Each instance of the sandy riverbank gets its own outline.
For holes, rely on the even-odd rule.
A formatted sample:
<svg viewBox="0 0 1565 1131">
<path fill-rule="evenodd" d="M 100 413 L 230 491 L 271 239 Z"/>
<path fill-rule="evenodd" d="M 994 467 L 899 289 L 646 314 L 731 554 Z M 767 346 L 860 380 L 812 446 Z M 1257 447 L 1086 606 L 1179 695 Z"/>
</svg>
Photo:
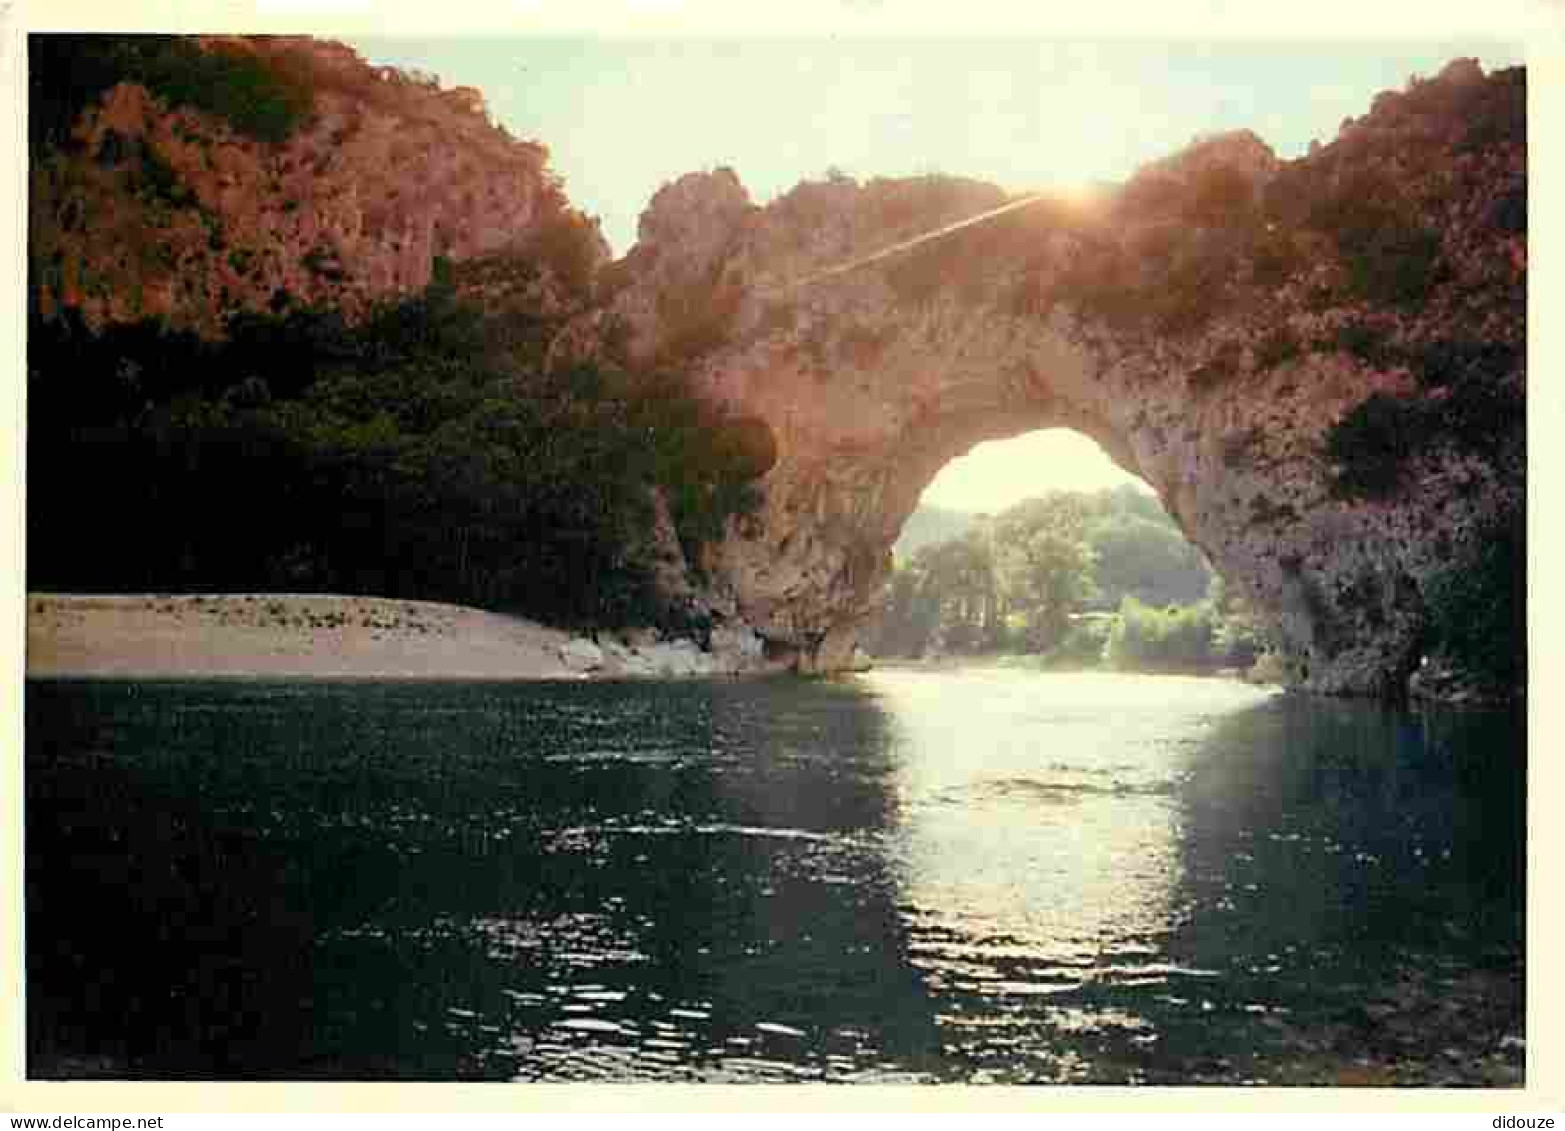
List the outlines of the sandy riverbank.
<svg viewBox="0 0 1565 1131">
<path fill-rule="evenodd" d="M 26 673 L 33 677 L 194 678 L 201 677 L 507 679 L 580 678 L 559 654 L 571 634 L 519 618 L 434 602 L 322 595 L 63 595 L 36 593 L 28 596 Z"/>
</svg>

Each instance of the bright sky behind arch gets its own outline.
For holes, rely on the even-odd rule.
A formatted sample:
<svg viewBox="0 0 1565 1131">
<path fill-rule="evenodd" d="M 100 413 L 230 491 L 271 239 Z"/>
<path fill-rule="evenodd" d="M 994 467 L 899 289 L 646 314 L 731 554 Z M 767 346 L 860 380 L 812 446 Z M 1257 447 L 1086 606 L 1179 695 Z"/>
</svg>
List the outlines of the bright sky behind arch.
<svg viewBox="0 0 1565 1131">
<path fill-rule="evenodd" d="M 1454 57 L 1476 56 L 1487 71 L 1520 64 L 1525 46 L 1499 39 L 1352 42 L 900 37 L 622 38 L 589 35 L 524 37 L 492 33 L 443 38 L 346 38 L 369 62 L 434 73 L 446 86 L 469 85 L 484 91 L 492 118 L 516 136 L 543 141 L 574 205 L 599 218 L 616 255 L 630 250 L 640 212 L 659 187 L 686 172 L 729 166 L 760 205 L 832 168 L 858 178 L 948 173 L 988 180 L 1015 192 L 1125 180 L 1139 165 L 1172 153 L 1201 134 L 1251 128 L 1284 159 L 1303 155 L 1312 140 L 1331 141 L 1343 118 L 1365 114 L 1379 91 L 1403 88 L 1411 76 L 1432 76 Z M 925 492 L 925 501 L 971 511 L 994 511 L 1053 487 L 1091 489 L 1134 480 L 1080 434 L 1055 429 L 982 446 L 948 466 Z"/>
<path fill-rule="evenodd" d="M 1173 41 L 804 37 L 670 39 L 492 35 L 444 38 L 346 38 L 369 62 L 434 72 L 446 86 L 471 85 L 485 92 L 492 117 L 516 135 L 544 142 L 574 204 L 599 218 L 617 255 L 630 249 L 639 213 L 659 186 L 686 172 L 729 165 L 760 204 L 833 168 L 859 178 L 943 172 L 989 180 L 1015 191 L 1126 179 L 1138 165 L 1171 153 L 1201 133 L 1252 128 L 1284 158 L 1302 155 L 1311 139 L 1331 140 L 1344 117 L 1365 114 L 1375 93 L 1403 87 L 1411 75 L 1431 76 L 1455 56 L 1477 56 L 1488 70 L 1522 62 L 1522 45 L 1500 41 L 1365 43 L 1204 43 Z"/>
<path fill-rule="evenodd" d="M 1142 480 L 1117 466 L 1090 438 L 1069 429 L 1059 428 L 1028 433 L 1014 438 L 978 444 L 970 452 L 949 462 L 922 493 L 921 502 L 977 513 L 995 513 L 1052 489 L 1089 491 L 1131 483 L 1150 491 Z"/>
</svg>

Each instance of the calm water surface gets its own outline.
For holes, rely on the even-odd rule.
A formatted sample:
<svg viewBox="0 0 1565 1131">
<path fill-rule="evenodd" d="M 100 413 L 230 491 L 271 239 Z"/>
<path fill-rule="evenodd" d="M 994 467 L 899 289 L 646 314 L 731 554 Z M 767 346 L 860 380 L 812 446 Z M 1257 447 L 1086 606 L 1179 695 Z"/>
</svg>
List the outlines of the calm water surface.
<svg viewBox="0 0 1565 1131">
<path fill-rule="evenodd" d="M 30 1075 L 254 1078 L 928 1082 L 1520 1082 L 1526 736 L 1513 715 L 1403 715 L 1368 705 L 1302 699 L 1217 680 L 977 671 L 876 673 L 844 681 L 493 685 L 36 682 L 27 686 L 27 1008 Z"/>
</svg>

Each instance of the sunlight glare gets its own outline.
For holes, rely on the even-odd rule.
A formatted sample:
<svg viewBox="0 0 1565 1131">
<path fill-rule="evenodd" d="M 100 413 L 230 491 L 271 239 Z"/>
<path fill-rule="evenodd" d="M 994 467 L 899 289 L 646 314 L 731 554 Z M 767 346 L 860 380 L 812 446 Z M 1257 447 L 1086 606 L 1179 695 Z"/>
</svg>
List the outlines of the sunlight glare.
<svg viewBox="0 0 1565 1131">
<path fill-rule="evenodd" d="M 1052 429 L 1030 433 L 1010 439 L 977 444 L 969 454 L 951 460 L 925 488 L 920 503 L 974 512 L 996 512 L 1052 489 L 1090 491 L 1128 483 L 1145 488 L 1145 482 L 1116 465 L 1092 439 L 1068 429 Z"/>
<path fill-rule="evenodd" d="M 1105 181 L 1080 181 L 1052 184 L 1038 191 L 1053 201 L 1078 214 L 1090 212 L 1103 202 L 1110 187 Z"/>
</svg>

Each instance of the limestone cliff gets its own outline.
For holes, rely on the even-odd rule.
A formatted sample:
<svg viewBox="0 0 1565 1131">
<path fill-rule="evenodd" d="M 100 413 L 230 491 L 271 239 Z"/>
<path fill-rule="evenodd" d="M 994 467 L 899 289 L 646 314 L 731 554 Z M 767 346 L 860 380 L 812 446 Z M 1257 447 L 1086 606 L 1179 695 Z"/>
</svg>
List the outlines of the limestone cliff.
<svg viewBox="0 0 1565 1131">
<path fill-rule="evenodd" d="M 547 170 L 543 146 L 512 139 L 489 122 L 479 93 L 372 67 L 340 45 L 286 38 L 204 41 L 200 49 L 271 67 L 307 94 L 287 135 L 263 139 L 140 82 L 113 82 L 68 117 L 68 136 L 32 153 L 29 256 L 33 301 L 43 318 L 74 308 L 92 325 L 150 317 L 215 334 L 234 311 L 334 305 L 352 319 L 378 300 L 424 287 L 440 259 L 469 262 L 458 282 L 473 299 L 548 322 L 550 362 L 609 356 L 689 373 L 713 414 L 769 434 L 759 509 L 736 520 L 667 586 L 704 604 L 731 631 L 758 630 L 771 660 L 791 653 L 802 670 L 843 668 L 889 568 L 889 548 L 924 487 L 945 463 L 978 442 L 1060 425 L 1083 431 L 1149 484 L 1214 567 L 1271 613 L 1299 682 L 1329 693 L 1380 693 L 1403 686 L 1429 641 L 1432 587 L 1475 554 L 1485 533 L 1520 515 L 1525 487 L 1526 136 L 1524 72 L 1484 75 L 1471 60 L 1377 100 L 1370 112 L 1297 161 L 1283 161 L 1249 132 L 1204 139 L 1089 199 L 1013 198 L 996 186 L 948 177 L 808 182 L 761 208 L 731 170 L 692 174 L 662 188 L 643 215 L 637 246 L 617 264 Z M 522 245 L 544 276 L 490 253 Z"/>
<path fill-rule="evenodd" d="M 977 442 L 1059 425 L 1081 430 L 1154 487 L 1187 536 L 1273 616 L 1299 682 L 1332 693 L 1383 693 L 1401 688 L 1426 644 L 1428 584 L 1500 519 L 1519 514 L 1524 486 L 1526 205 L 1524 73 L 1485 75 L 1470 59 L 1376 101 L 1371 112 L 1299 161 L 1283 162 L 1249 132 L 1204 139 L 1093 200 L 1035 200 L 935 239 L 908 240 L 1007 204 L 999 187 L 944 178 L 809 183 L 758 209 L 731 171 L 689 175 L 661 190 L 645 214 L 614 309 L 630 323 L 637 356 L 693 366 L 706 397 L 736 416 L 761 417 L 774 431 L 778 453 L 761 509 L 706 553 L 714 606 L 798 651 L 802 668 L 842 667 L 889 566 L 888 549 L 923 488 L 942 465 Z"/>
<path fill-rule="evenodd" d="M 351 319 L 374 301 L 426 287 L 437 257 L 460 262 L 532 237 L 570 212 L 562 188 L 549 170 L 543 145 L 514 139 L 490 122 L 481 93 L 468 88 L 443 89 L 432 78 L 371 66 L 344 45 L 300 37 L 222 38 L 199 40 L 202 52 L 282 77 L 306 99 L 298 125 L 281 141 L 249 136 L 221 115 L 132 81 L 117 82 L 91 99 L 56 145 L 35 146 L 30 179 L 30 258 L 34 298 L 46 317 L 61 307 L 77 309 L 91 325 L 157 316 L 172 326 L 214 333 L 234 311 L 275 309 L 287 302 L 339 308 Z M 607 259 L 607 248 L 599 236 L 597 259 Z"/>
</svg>

